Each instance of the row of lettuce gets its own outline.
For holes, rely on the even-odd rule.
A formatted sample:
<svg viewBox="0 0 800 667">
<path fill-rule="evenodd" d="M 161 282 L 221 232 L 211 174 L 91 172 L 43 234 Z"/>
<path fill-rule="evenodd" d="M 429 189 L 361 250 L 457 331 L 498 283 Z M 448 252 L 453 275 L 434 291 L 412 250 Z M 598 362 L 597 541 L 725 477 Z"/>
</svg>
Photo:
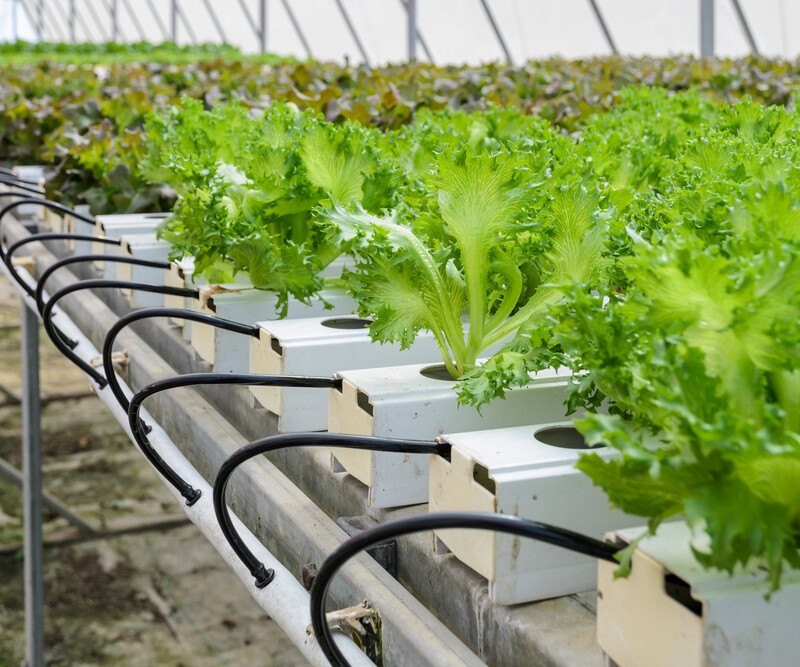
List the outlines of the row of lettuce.
<svg viewBox="0 0 800 667">
<path fill-rule="evenodd" d="M 589 454 L 578 464 L 624 511 L 648 518 L 652 527 L 679 514 L 709 533 L 712 551 L 699 555 L 705 564 L 730 571 L 754 558 L 763 563 L 775 588 L 786 565 L 799 567 L 800 527 L 800 338 L 800 114 L 748 101 L 719 105 L 694 92 L 672 95 L 657 87 L 625 90 L 615 110 L 590 117 L 577 141 L 545 121 L 511 110 L 418 112 L 409 125 L 385 133 L 357 122 L 332 123 L 292 104 L 277 103 L 262 113 L 237 102 L 208 109 L 194 99 L 149 118 L 142 175 L 154 183 L 167 183 L 177 194 L 176 210 L 161 232 L 173 244 L 175 256 L 194 255 L 198 272 L 223 280 L 244 271 L 256 286 L 302 301 L 317 298 L 326 281 L 319 274 L 341 253 L 353 255 L 356 266 L 337 280 L 354 295 L 376 341 L 410 344 L 419 330 L 432 330 L 463 402 L 480 406 L 529 381 L 531 371 L 562 365 L 575 372 L 568 409 L 589 408 L 578 424 L 590 441 L 618 448 L 622 455 L 610 462 Z M 502 343 L 500 351 L 479 364 L 487 349 Z"/>
<path fill-rule="evenodd" d="M 170 209 L 175 195 L 161 184 L 148 184 L 137 167 L 144 154 L 143 120 L 148 112 L 163 110 L 187 96 L 201 101 L 206 109 L 236 99 L 253 108 L 266 108 L 276 101 L 292 102 L 302 110 L 311 109 L 333 122 L 352 120 L 388 131 L 408 124 L 420 110 L 484 110 L 493 105 L 508 106 L 544 118 L 565 132 L 573 133 L 594 113 L 614 107 L 626 85 L 643 84 L 679 91 L 694 87 L 712 99 L 732 101 L 746 95 L 764 103 L 792 105 L 791 92 L 800 83 L 800 65 L 757 58 L 698 60 L 689 57 L 624 59 L 615 57 L 580 61 L 550 60 L 517 67 L 495 64 L 472 67 L 440 67 L 423 63 L 394 65 L 380 68 L 242 57 L 229 47 L 138 44 L 119 52 L 119 46 L 10 45 L 0 57 L 0 159 L 15 163 L 50 164 L 49 194 L 67 204 L 89 204 L 94 213 Z"/>
</svg>

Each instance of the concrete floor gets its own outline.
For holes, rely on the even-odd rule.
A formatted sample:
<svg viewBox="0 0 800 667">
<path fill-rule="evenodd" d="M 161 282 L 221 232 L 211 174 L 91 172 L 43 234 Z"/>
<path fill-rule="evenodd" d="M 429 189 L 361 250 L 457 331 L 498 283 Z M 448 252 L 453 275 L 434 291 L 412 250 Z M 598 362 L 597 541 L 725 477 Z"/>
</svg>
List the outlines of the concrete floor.
<svg viewBox="0 0 800 667">
<path fill-rule="evenodd" d="M 253 602 L 244 585 L 232 574 L 193 525 L 185 523 L 177 527 L 47 548 L 45 572 L 47 658 L 52 664 L 186 667 L 211 665 L 293 667 L 308 664 L 273 621 Z M 43 411 L 44 484 L 48 491 L 90 519 L 108 524 L 151 522 L 180 511 L 165 488 L 96 397 L 90 397 L 85 378 L 60 357 L 42 333 L 42 391 L 50 399 Z M 0 667 L 18 665 L 23 657 L 22 557 L 16 545 L 21 538 L 19 490 L 0 480 Z M 4 281 L 0 285 L 0 456 L 17 467 L 21 467 L 19 391 L 18 303 L 14 292 Z M 67 528 L 65 521 L 48 512 L 46 519 L 46 538 L 57 539 Z"/>
</svg>

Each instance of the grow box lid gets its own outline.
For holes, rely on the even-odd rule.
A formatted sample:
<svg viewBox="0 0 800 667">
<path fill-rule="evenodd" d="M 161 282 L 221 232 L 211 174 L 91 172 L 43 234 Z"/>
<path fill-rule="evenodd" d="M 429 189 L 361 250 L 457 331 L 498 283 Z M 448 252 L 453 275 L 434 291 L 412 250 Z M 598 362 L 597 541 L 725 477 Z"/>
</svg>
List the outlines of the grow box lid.
<svg viewBox="0 0 800 667">
<path fill-rule="evenodd" d="M 572 468 L 582 454 L 586 452 L 598 453 L 605 458 L 614 457 L 617 453 L 604 446 L 590 449 L 576 449 L 548 444 L 537 438 L 537 434 L 547 429 L 566 428 L 573 428 L 572 421 L 559 421 L 559 422 L 457 433 L 443 434 L 439 440 L 448 442 L 461 454 L 466 456 L 485 467 L 493 478 L 500 474 L 508 474 L 517 471 L 543 469 L 567 465 Z"/>
<path fill-rule="evenodd" d="M 418 396 L 420 391 L 425 392 L 432 396 L 452 396 L 456 382 L 452 380 L 433 379 L 422 374 L 423 370 L 440 364 L 425 363 L 400 366 L 342 371 L 336 374 L 367 394 L 371 400 L 387 400 L 391 399 L 402 400 L 404 394 Z M 531 376 L 531 380 L 528 386 L 540 384 L 565 383 L 571 374 L 566 368 L 558 369 L 546 369 Z"/>
</svg>

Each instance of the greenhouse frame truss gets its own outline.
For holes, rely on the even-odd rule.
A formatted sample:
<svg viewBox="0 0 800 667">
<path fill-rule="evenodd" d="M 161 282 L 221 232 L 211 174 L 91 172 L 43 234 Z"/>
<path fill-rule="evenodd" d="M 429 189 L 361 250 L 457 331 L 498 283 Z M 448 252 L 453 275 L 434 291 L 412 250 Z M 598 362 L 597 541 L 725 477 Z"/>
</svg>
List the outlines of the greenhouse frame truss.
<svg viewBox="0 0 800 667">
<path fill-rule="evenodd" d="M 12 38 L 18 38 L 20 17 L 23 13 L 32 26 L 39 41 L 76 42 L 78 28 L 86 35 L 92 35 L 94 41 L 165 40 L 193 44 L 199 42 L 191 12 L 185 10 L 186 0 L 165 0 L 166 15 L 156 5 L 159 0 L 145 0 L 137 4 L 129 0 L 100 0 L 96 3 L 89 0 L 11 0 Z M 244 0 L 235 0 L 225 11 L 238 12 L 256 41 L 258 52 L 265 53 L 271 48 L 267 40 L 270 3 L 280 3 L 307 57 L 314 56 L 309 38 L 293 4 L 298 0 L 257 0 L 256 16 Z M 404 28 L 407 59 L 413 61 L 423 56 L 428 61 L 434 63 L 433 50 L 423 35 L 418 20 L 418 0 L 382 0 L 387 3 L 397 1 L 403 6 L 407 20 Z M 715 0 L 698 0 L 700 21 L 699 54 L 704 57 L 715 55 Z M 506 62 L 513 64 L 514 60 L 501 24 L 492 6 L 492 0 L 476 0 Z M 347 0 L 328 0 L 335 6 L 364 63 L 370 65 L 373 60 L 353 19 Z M 585 0 L 609 50 L 613 55 L 620 52 L 612 27 L 603 12 L 598 0 Z M 750 53 L 760 54 L 753 30 L 739 0 L 720 0 L 730 4 Z M 223 43 L 231 42 L 233 36 L 225 29 L 211 0 L 198 0 L 213 26 L 218 40 Z M 145 16 L 158 27 L 158 35 L 148 34 L 141 23 Z"/>
</svg>

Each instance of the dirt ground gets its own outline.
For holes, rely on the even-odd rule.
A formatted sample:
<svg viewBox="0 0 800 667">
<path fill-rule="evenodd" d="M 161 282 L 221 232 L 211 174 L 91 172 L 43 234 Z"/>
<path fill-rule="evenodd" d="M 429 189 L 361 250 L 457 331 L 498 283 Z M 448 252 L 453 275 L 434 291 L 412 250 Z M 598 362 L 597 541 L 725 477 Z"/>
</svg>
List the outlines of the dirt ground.
<svg viewBox="0 0 800 667">
<path fill-rule="evenodd" d="M 57 354 L 42 332 L 43 449 L 45 490 L 85 517 L 101 525 L 142 527 L 170 518 L 177 527 L 163 527 L 134 534 L 123 531 L 112 538 L 48 546 L 45 553 L 46 642 L 49 665 L 175 666 L 249 666 L 294 667 L 307 663 L 274 622 L 253 602 L 244 585 L 232 574 L 193 525 L 179 520 L 180 508 L 101 403 L 90 394 L 85 378 Z M 20 495 L 17 488 L 0 478 L 0 667 L 18 666 L 24 655 Z M 18 305 L 14 291 L 3 281 L 0 285 L 0 456 L 16 468 L 21 468 L 20 393 Z M 45 539 L 56 543 L 68 533 L 68 523 L 46 510 Z"/>
</svg>

